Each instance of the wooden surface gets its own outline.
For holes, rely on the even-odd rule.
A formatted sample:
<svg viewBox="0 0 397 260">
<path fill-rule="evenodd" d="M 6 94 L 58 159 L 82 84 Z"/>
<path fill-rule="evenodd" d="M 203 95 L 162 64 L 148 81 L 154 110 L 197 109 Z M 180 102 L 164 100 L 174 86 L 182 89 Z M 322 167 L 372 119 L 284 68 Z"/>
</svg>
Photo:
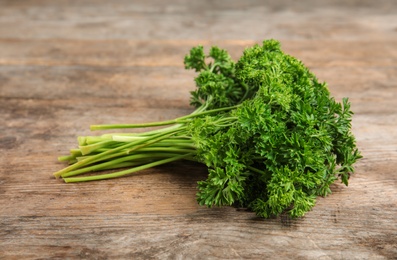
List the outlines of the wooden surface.
<svg viewBox="0 0 397 260">
<path fill-rule="evenodd" d="M 0 259 L 281 259 L 397 259 L 397 2 L 393 0 L 273 1 L 183 1 L 102 1 L 8 1 L 0 0 Z M 356 173 L 351 179 L 349 188 L 337 183 L 332 186 L 333 194 L 326 198 L 319 198 L 314 209 L 302 218 L 293 220 L 283 217 L 266 220 L 256 218 L 252 213 L 229 207 L 208 209 L 197 205 L 195 200 L 196 182 L 206 177 L 206 169 L 199 165 L 182 162 L 141 172 L 130 177 L 99 182 L 67 184 L 53 178 L 51 174 L 65 166 L 56 161 L 57 156 L 65 154 L 76 145 L 76 136 L 89 134 L 89 124 L 143 122 L 172 118 L 190 113 L 189 91 L 194 89 L 193 72 L 183 70 L 183 56 L 196 44 L 215 45 L 228 49 L 236 60 L 244 48 L 268 38 L 275 38 L 281 41 L 284 50 L 302 60 L 321 80 L 327 82 L 332 93 L 338 100 L 348 95 L 354 112 L 353 129 L 364 158 L 356 166 Z"/>
</svg>

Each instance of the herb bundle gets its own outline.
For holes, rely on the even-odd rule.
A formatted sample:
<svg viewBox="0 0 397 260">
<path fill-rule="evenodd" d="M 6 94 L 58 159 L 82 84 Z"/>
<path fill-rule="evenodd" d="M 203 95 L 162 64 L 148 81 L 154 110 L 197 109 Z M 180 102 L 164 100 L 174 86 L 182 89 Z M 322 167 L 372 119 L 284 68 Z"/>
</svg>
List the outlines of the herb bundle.
<svg viewBox="0 0 397 260">
<path fill-rule="evenodd" d="M 313 207 L 317 196 L 325 196 L 331 193 L 330 185 L 339 179 L 346 185 L 353 170 L 353 165 L 361 156 L 356 146 L 351 127 L 352 112 L 347 97 L 340 104 L 332 97 L 325 83 L 321 83 L 301 61 L 283 52 L 277 40 L 265 40 L 262 45 L 256 45 L 246 49 L 238 61 L 234 62 L 226 51 L 214 46 L 206 56 L 202 46 L 193 47 L 184 61 L 186 69 L 193 69 L 199 74 L 195 79 L 197 89 L 191 92 L 191 103 L 196 109 L 191 114 L 171 120 L 144 124 L 92 125 L 91 130 L 98 130 L 163 126 L 159 129 L 137 133 L 120 133 L 78 137 L 79 148 L 70 150 L 70 155 L 58 157 L 60 161 L 67 161 L 71 165 L 53 174 L 67 182 L 76 182 L 106 179 L 129 175 L 135 172 L 182 159 L 204 163 L 208 168 L 208 179 L 198 182 L 197 199 L 200 205 L 212 206 L 235 205 L 249 208 L 259 216 L 267 218 L 286 212 L 292 217 L 302 216 Z M 103 170 L 113 170 L 105 173 L 99 173 Z"/>
</svg>

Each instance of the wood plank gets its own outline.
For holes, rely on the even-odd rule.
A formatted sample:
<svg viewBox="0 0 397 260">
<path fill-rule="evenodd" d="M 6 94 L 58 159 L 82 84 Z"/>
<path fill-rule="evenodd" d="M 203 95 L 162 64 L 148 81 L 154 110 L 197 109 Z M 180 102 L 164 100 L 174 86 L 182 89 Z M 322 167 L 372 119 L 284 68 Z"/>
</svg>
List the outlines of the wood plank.
<svg viewBox="0 0 397 260">
<path fill-rule="evenodd" d="M 255 40 L 209 40 L 205 39 L 193 40 L 167 40 L 163 39 L 154 41 L 147 40 L 125 39 L 86 40 L 66 39 L 26 39 L 10 38 L 0 39 L 0 65 L 31 66 L 82 66 L 105 67 L 133 67 L 137 66 L 152 67 L 164 66 L 169 67 L 183 67 L 183 59 L 192 46 L 203 45 L 207 51 L 210 46 L 215 45 L 227 50 L 235 60 L 239 58 L 245 48 L 269 38 L 268 37 Z M 375 40 L 359 39 L 346 41 L 334 40 L 324 40 L 314 39 L 309 41 L 301 40 L 282 39 L 280 41 L 285 52 L 297 57 L 310 67 L 337 68 L 381 68 L 392 68 L 397 59 L 397 52 L 395 48 L 397 41 L 393 39 L 387 40 L 373 39 Z"/>
<path fill-rule="evenodd" d="M 147 39 L 250 39 L 261 40 L 265 37 L 281 39 L 336 39 L 343 40 L 381 38 L 394 38 L 395 27 L 393 23 L 396 3 L 392 0 L 366 1 L 347 3 L 343 1 L 324 1 L 320 2 L 313 0 L 297 3 L 290 1 L 280 2 L 255 0 L 245 1 L 204 1 L 194 2 L 187 0 L 135 2 L 131 4 L 125 0 L 114 3 L 98 2 L 90 0 L 83 3 L 79 1 L 58 1 L 54 3 L 47 1 L 30 1 L 23 4 L 6 1 L 7 7 L 0 11 L 3 25 L 0 29 L 0 35 L 5 38 L 25 38 L 46 39 L 50 38 L 71 39 Z"/>
</svg>

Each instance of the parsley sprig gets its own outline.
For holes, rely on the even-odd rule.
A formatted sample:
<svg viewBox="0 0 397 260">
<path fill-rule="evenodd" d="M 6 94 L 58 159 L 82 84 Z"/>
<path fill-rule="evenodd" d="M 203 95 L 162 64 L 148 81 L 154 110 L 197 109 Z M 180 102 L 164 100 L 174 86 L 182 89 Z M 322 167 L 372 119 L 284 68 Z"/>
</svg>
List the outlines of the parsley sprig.
<svg viewBox="0 0 397 260">
<path fill-rule="evenodd" d="M 357 148 L 351 129 L 352 112 L 347 97 L 340 104 L 332 97 L 325 83 L 321 83 L 301 61 L 283 52 L 277 40 L 265 40 L 262 45 L 256 45 L 246 49 L 238 61 L 234 62 L 226 51 L 214 46 L 206 56 L 202 46 L 193 47 L 184 60 L 186 69 L 193 69 L 199 74 L 195 79 L 197 89 L 191 92 L 191 103 L 196 109 L 191 114 L 171 120 L 141 124 L 95 125 L 90 128 L 96 130 L 163 126 L 159 129 L 137 133 L 119 133 L 79 137 L 79 148 L 71 150 L 70 155 L 58 157 L 60 161 L 68 161 L 71 165 L 53 174 L 69 182 L 99 180 L 119 177 L 163 164 L 184 159 L 202 163 L 208 167 L 208 178 L 198 183 L 197 199 L 200 205 L 212 206 L 235 205 L 249 208 L 259 216 L 266 218 L 287 212 L 292 218 L 302 216 L 313 207 L 317 196 L 325 196 L 331 193 L 330 185 L 339 179 L 346 185 L 354 169 L 353 165 L 361 156 Z M 101 170 L 114 170 L 102 174 Z M 79 176 L 91 172 L 96 173 Z"/>
</svg>

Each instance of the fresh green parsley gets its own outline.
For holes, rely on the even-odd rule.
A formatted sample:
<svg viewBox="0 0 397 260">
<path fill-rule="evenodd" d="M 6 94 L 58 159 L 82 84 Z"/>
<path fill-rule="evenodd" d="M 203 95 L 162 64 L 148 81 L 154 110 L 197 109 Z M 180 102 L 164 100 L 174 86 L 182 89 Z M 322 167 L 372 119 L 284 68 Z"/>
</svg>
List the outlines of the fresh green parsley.
<svg viewBox="0 0 397 260">
<path fill-rule="evenodd" d="M 70 155 L 58 157 L 60 161 L 67 161 L 71 165 L 53 174 L 67 182 L 76 182 L 106 179 L 129 175 L 135 172 L 182 159 L 203 163 L 208 167 L 208 179 L 198 182 L 197 200 L 200 205 L 212 206 L 235 205 L 248 208 L 261 217 L 266 218 L 286 213 L 293 217 L 301 217 L 314 206 L 317 196 L 325 196 L 331 193 L 330 185 L 338 179 L 347 186 L 350 175 L 354 172 L 353 164 L 361 157 L 351 130 L 352 113 L 347 97 L 340 104 L 332 97 L 325 83 L 320 82 L 301 61 L 283 52 L 277 40 L 265 40 L 262 45 L 255 45 L 245 50 L 237 62 L 233 61 L 227 51 L 214 46 L 205 55 L 203 46 L 194 47 L 184 59 L 185 69 L 194 69 L 198 74 L 195 80 L 197 88 L 191 92 L 190 104 L 196 108 L 191 114 L 171 120 L 144 124 L 92 125 L 91 130 L 96 130 L 164 126 L 159 129 L 136 133 L 105 134 L 100 136 L 84 136 L 78 138 L 79 148 L 70 150 Z"/>
</svg>

